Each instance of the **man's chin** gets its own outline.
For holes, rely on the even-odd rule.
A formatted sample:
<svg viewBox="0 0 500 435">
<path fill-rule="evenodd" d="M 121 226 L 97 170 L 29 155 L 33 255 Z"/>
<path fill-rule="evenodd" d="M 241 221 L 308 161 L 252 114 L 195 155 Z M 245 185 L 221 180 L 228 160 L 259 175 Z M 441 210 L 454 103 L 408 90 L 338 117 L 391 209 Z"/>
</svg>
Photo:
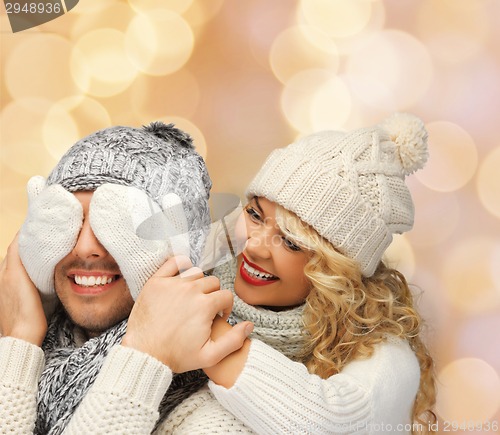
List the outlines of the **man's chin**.
<svg viewBox="0 0 500 435">
<path fill-rule="evenodd" d="M 84 331 L 85 335 L 89 338 L 93 338 L 98 336 L 113 328 L 122 321 L 129 316 L 122 316 L 114 318 L 106 318 L 108 319 L 97 318 L 90 316 L 83 317 L 80 315 L 75 318 L 69 314 L 68 314 L 73 323 L 77 326 Z"/>
<path fill-rule="evenodd" d="M 62 302 L 63 307 L 71 321 L 82 330 L 90 338 L 98 336 L 110 329 L 128 317 L 134 303 L 130 299 L 130 304 L 125 301 L 120 305 L 115 305 L 111 307 L 95 306 L 77 306 Z"/>
<path fill-rule="evenodd" d="M 63 307 L 71 321 L 85 332 L 88 337 L 94 337 L 100 335 L 116 325 L 129 316 L 134 303 L 127 286 L 123 283 L 114 287 L 113 290 L 100 294 L 88 296 L 83 296 L 74 292 L 66 279 L 56 279 L 56 293 Z"/>
</svg>

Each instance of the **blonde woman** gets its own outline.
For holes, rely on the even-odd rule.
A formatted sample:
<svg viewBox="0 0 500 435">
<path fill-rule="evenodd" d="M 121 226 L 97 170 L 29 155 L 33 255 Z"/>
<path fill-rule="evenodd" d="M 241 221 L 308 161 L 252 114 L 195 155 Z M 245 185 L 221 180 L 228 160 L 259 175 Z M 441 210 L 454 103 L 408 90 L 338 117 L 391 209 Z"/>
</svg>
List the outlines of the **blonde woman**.
<svg viewBox="0 0 500 435">
<path fill-rule="evenodd" d="M 234 294 L 232 323 L 238 323 L 241 332 L 253 322 L 253 331 L 242 347 L 205 371 L 211 380 L 208 387 L 190 398 L 172 413 L 164 427 L 166 433 L 258 433 L 267 434 L 428 433 L 436 417 L 432 411 L 435 400 L 433 362 L 421 338 L 422 321 L 414 306 L 411 292 L 403 274 L 383 264 L 382 257 L 394 234 L 408 231 L 413 225 L 413 204 L 404 178 L 423 166 L 427 158 L 427 134 L 421 121 L 411 115 L 395 114 L 381 125 L 347 133 L 323 132 L 308 136 L 285 148 L 273 151 L 247 190 L 248 204 L 244 211 L 247 242 L 237 262 L 216 269 L 222 289 L 231 289 Z M 214 343 L 233 327 L 217 317 L 211 326 Z M 194 356 L 178 351 L 167 364 L 180 370 Z M 185 335 L 177 331 L 177 342 Z"/>
</svg>

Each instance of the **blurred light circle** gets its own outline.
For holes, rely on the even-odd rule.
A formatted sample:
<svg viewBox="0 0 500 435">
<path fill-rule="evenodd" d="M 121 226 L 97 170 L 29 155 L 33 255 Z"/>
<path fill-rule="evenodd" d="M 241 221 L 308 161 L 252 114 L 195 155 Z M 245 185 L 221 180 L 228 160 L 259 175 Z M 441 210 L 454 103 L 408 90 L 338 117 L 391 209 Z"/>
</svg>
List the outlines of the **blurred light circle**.
<svg viewBox="0 0 500 435">
<path fill-rule="evenodd" d="M 224 0 L 212 0 L 209 2 L 203 2 L 197 1 L 192 3 L 187 11 L 183 13 L 183 16 L 186 20 L 195 30 L 199 29 L 202 30 L 202 26 L 215 17 L 219 13 L 221 8 L 224 3 Z"/>
<path fill-rule="evenodd" d="M 194 38 L 191 28 L 185 20 L 178 14 L 164 9 L 158 9 L 145 12 L 135 17 L 130 24 L 126 33 L 125 44 L 127 52 L 131 60 L 138 69 L 146 74 L 159 76 L 172 73 L 182 68 L 189 59 L 192 53 L 194 45 Z"/>
<path fill-rule="evenodd" d="M 296 13 L 296 7 L 290 7 L 289 2 L 265 2 L 265 13 L 262 13 L 262 3 L 256 2 L 247 2 L 245 8 L 239 11 L 244 18 L 242 22 L 231 22 L 230 25 L 236 34 L 244 36 L 245 40 L 250 48 L 252 56 L 262 68 L 268 69 L 270 64 L 270 54 L 272 46 L 280 34 L 289 28 L 295 26 L 293 19 Z M 319 31 L 314 27 L 315 33 Z"/>
<path fill-rule="evenodd" d="M 31 176 L 38 174 L 46 176 L 57 162 L 50 154 L 41 142 L 42 132 L 46 116 L 52 105 L 51 101 L 38 99 L 25 99 L 14 101 L 5 106 L 0 114 L 0 130 L 2 134 L 2 145 L 0 149 L 0 161 L 14 172 Z"/>
<path fill-rule="evenodd" d="M 170 0 L 166 3 L 165 0 L 128 0 L 129 5 L 137 12 L 140 13 L 148 12 L 152 10 L 161 10 L 159 9 L 167 10 L 181 14 L 185 12 L 190 8 L 193 3 L 193 0 Z"/>
<path fill-rule="evenodd" d="M 110 28 L 106 28 L 89 32 L 75 42 L 71 59 L 71 71 L 74 79 L 82 90 L 91 95 L 101 97 L 109 97 L 120 93 L 129 87 L 137 75 L 137 71 L 129 61 L 124 50 L 124 44 L 125 38 L 123 33 Z"/>
<path fill-rule="evenodd" d="M 0 232 L 0 257 L 5 254 L 16 233 L 18 232 L 25 218 L 27 207 L 27 200 L 26 183 L 30 177 L 24 176 L 17 179 L 13 186 L 3 186 L 0 190 L 0 204 L 4 205 L 0 211 L 0 217 L 2 228 Z M 0 173 L 9 169 L 0 164 Z"/>
<path fill-rule="evenodd" d="M 79 132 L 75 121 L 71 115 L 59 104 L 54 104 L 47 113 L 42 128 L 42 141 L 45 146 L 54 159 L 59 160 L 67 149 L 79 139 Z"/>
<path fill-rule="evenodd" d="M 154 77 L 142 75 L 137 78 L 130 88 L 131 100 L 131 105 L 141 123 L 148 123 L 154 120 L 173 114 L 188 118 L 193 115 L 198 107 L 200 96 L 200 87 L 196 78 L 193 73 L 184 68 L 168 76 Z"/>
<path fill-rule="evenodd" d="M 483 46 L 476 41 L 472 40 L 461 34 L 452 34 L 442 32 L 426 42 L 426 46 L 433 57 L 450 64 L 459 64 L 467 61 L 480 53 Z"/>
<path fill-rule="evenodd" d="M 500 243 L 498 243 L 494 249 L 493 253 L 491 257 L 490 266 L 491 273 L 493 277 L 494 282 L 497 289 L 500 293 L 500 275 L 498 272 L 498 266 L 500 263 Z"/>
<path fill-rule="evenodd" d="M 485 138 L 484 145 L 497 135 L 498 113 L 497 106 L 500 99 L 500 63 L 493 53 L 483 49 L 481 55 L 466 63 L 459 66 L 437 66 L 437 71 L 427 97 L 422 99 L 418 105 L 420 110 L 427 114 L 428 119 L 452 120 L 456 124 L 467 127 L 467 131 L 475 138 Z M 461 72 L 457 75 L 457 67 Z M 479 106 L 483 110 L 478 110 Z"/>
<path fill-rule="evenodd" d="M 462 358 L 454 361 L 445 366 L 438 374 L 438 382 L 439 390 L 436 407 L 438 413 L 443 420 L 450 422 L 484 422 L 493 417 L 500 405 L 500 378 L 493 368 L 483 360 L 475 358 Z"/>
<path fill-rule="evenodd" d="M 80 138 L 101 129 L 106 128 L 111 126 L 111 120 L 110 115 L 106 108 L 100 103 L 94 99 L 87 97 L 82 98 L 68 97 L 57 102 L 57 106 L 63 109 L 69 113 L 75 121 L 78 128 Z"/>
<path fill-rule="evenodd" d="M 399 105 L 395 95 L 389 84 L 380 81 L 377 77 L 368 75 L 366 73 L 360 74 L 351 71 L 346 74 L 346 80 L 353 94 L 353 97 L 356 97 L 360 104 L 366 106 L 374 108 L 377 110 L 383 109 L 388 112 L 398 111 Z"/>
<path fill-rule="evenodd" d="M 326 36 L 315 28 L 310 26 L 306 31 L 298 25 L 287 29 L 277 36 L 272 45 L 270 52 L 270 62 L 273 72 L 280 81 L 285 84 L 293 75 L 303 70 L 318 68 L 328 69 L 333 73 L 337 72 L 339 61 L 338 53 L 335 44 L 332 39 Z"/>
<path fill-rule="evenodd" d="M 436 58 L 452 63 L 464 62 L 479 52 L 488 36 L 489 24 L 488 9 L 483 2 L 458 2 L 454 0 L 442 0 L 438 2 L 431 0 L 424 0 L 420 2 L 415 22 L 420 39 L 424 41 Z"/>
<path fill-rule="evenodd" d="M 4 256 L 8 247 L 14 238 L 15 235 L 19 230 L 26 216 L 27 206 L 27 196 L 26 185 L 29 179 L 33 174 L 29 175 L 14 171 L 4 163 L 4 150 L 0 150 L 0 220 L 1 224 L 0 237 L 0 257 Z M 8 146 L 2 142 L 2 148 Z M 41 175 L 47 175 L 40 172 Z"/>
<path fill-rule="evenodd" d="M 111 121 L 108 113 L 102 105 L 93 99 L 86 97 L 82 98 L 74 97 L 69 97 L 59 101 L 51 106 L 47 113 L 43 124 L 42 133 L 42 141 L 49 152 L 55 159 L 59 160 L 62 156 L 76 141 L 89 134 L 111 125 Z"/>
<path fill-rule="evenodd" d="M 411 183 L 409 179 L 407 184 L 411 184 L 410 189 L 414 203 L 416 204 L 416 209 L 413 229 L 407 234 L 411 241 L 412 245 L 427 248 L 435 247 L 446 240 L 450 238 L 457 229 L 459 222 L 461 210 L 456 193 L 442 193 L 428 188 L 419 182 Z"/>
<path fill-rule="evenodd" d="M 33 36 L 28 34 L 25 40 L 14 48 L 6 60 L 4 81 L 7 88 L 14 99 L 29 97 L 36 98 L 42 98 L 55 101 L 68 95 L 74 94 L 79 91 L 70 74 L 69 61 L 71 54 L 71 45 L 68 40 L 55 34 L 38 33 Z"/>
<path fill-rule="evenodd" d="M 415 174 L 419 181 L 428 187 L 441 192 L 449 192 L 457 190 L 464 186 L 473 176 L 477 167 L 477 152 L 475 143 L 469 134 L 463 129 L 454 123 L 443 121 L 426 124 L 429 136 L 428 142 L 430 158 L 425 167 Z"/>
<path fill-rule="evenodd" d="M 404 109 L 415 104 L 425 95 L 430 85 L 433 74 L 432 63 L 424 45 L 411 35 L 400 31 L 392 30 L 385 30 L 364 40 L 357 50 L 350 55 L 346 68 L 350 86 L 360 100 L 369 105 L 390 111 Z"/>
<path fill-rule="evenodd" d="M 286 84 L 283 90 L 281 98 L 281 108 L 284 115 L 287 120 L 294 128 L 303 133 L 310 133 L 314 131 L 311 115 L 311 110 L 316 93 L 316 91 L 336 76 L 329 71 L 318 69 L 313 69 L 300 72 L 293 76 Z"/>
<path fill-rule="evenodd" d="M 354 35 L 362 31 L 367 24 L 370 18 L 372 5 L 370 1 L 362 0 L 351 0 L 347 1 L 339 0 L 301 0 L 300 5 L 300 9 L 307 23 L 317 28 L 330 37 L 342 38 Z"/>
<path fill-rule="evenodd" d="M 76 40 L 88 33 L 100 28 L 110 28 L 124 33 L 129 23 L 134 16 L 134 11 L 124 2 L 114 2 L 106 1 L 104 2 L 100 2 L 99 10 L 94 13 L 80 14 L 76 19 L 70 30 L 71 39 Z"/>
<path fill-rule="evenodd" d="M 467 356 L 472 355 L 484 360 L 500 373 L 500 334 L 497 332 L 500 331 L 500 317 L 499 312 L 469 319 L 467 323 L 463 324 L 460 328 L 457 335 L 458 337 L 457 352 L 461 355 Z"/>
<path fill-rule="evenodd" d="M 486 156 L 479 169 L 476 186 L 478 191 L 481 202 L 486 209 L 492 214 L 500 219 L 500 147 L 497 147 Z"/>
<path fill-rule="evenodd" d="M 114 6 L 123 0 L 106 0 L 104 1 L 99 1 L 95 2 L 91 1 L 79 1 L 78 6 L 72 9 L 71 13 L 82 15 L 90 15 L 96 17 L 106 8 Z"/>
<path fill-rule="evenodd" d="M 415 268 L 415 255 L 412 246 L 404 235 L 395 235 L 391 244 L 386 251 L 384 255 L 386 264 L 398 270 L 403 273 L 407 280 L 411 280 L 414 274 Z"/>
<path fill-rule="evenodd" d="M 357 51 L 360 46 L 362 46 L 365 40 L 378 33 L 384 28 L 386 16 L 384 3 L 379 0 L 366 0 L 371 2 L 371 10 L 369 19 L 363 29 L 356 33 L 342 37 L 332 37 L 327 34 L 324 34 L 334 41 L 339 54 L 342 55 L 349 55 Z M 299 27 L 300 25 L 307 38 L 308 29 L 314 29 L 321 31 L 318 27 L 311 25 L 302 12 L 300 8 L 297 9 L 296 20 Z"/>
<path fill-rule="evenodd" d="M 500 306 L 500 291 L 494 278 L 494 272 L 490 265 L 499 243 L 485 238 L 475 238 L 461 239 L 453 249 L 448 249 L 443 259 L 443 282 L 448 299 L 455 308 L 469 315 L 487 312 Z"/>
<path fill-rule="evenodd" d="M 312 126 L 315 131 L 324 130 L 337 130 L 343 128 L 351 113 L 352 102 L 349 90 L 343 81 L 337 77 L 333 77 L 325 83 L 320 86 L 315 92 L 311 104 L 311 108 L 310 115 Z"/>
</svg>

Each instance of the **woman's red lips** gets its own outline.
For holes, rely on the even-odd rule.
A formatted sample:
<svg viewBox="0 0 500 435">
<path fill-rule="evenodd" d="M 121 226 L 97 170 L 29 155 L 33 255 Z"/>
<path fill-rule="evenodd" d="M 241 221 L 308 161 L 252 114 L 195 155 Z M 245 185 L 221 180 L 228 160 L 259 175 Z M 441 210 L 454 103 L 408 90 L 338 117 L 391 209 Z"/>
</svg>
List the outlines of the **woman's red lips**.
<svg viewBox="0 0 500 435">
<path fill-rule="evenodd" d="M 262 286 L 274 283 L 276 281 L 280 279 L 261 268 L 248 260 L 244 254 L 242 254 L 242 261 L 239 270 L 241 276 L 243 280 L 252 285 L 258 286 Z"/>
</svg>

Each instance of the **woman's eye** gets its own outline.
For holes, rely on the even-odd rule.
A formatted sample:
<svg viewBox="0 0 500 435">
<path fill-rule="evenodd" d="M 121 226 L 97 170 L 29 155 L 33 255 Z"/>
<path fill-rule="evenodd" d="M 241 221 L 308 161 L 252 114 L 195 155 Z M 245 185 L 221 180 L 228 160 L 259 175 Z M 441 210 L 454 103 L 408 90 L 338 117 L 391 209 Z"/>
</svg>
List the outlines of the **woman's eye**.
<svg viewBox="0 0 500 435">
<path fill-rule="evenodd" d="M 289 240 L 283 237 L 283 241 L 286 247 L 291 250 L 294 251 L 301 251 L 301 249 L 300 247 Z"/>
<path fill-rule="evenodd" d="M 260 216 L 256 210 L 251 207 L 247 207 L 245 210 L 249 216 L 253 221 L 260 222 L 261 220 Z"/>
</svg>

